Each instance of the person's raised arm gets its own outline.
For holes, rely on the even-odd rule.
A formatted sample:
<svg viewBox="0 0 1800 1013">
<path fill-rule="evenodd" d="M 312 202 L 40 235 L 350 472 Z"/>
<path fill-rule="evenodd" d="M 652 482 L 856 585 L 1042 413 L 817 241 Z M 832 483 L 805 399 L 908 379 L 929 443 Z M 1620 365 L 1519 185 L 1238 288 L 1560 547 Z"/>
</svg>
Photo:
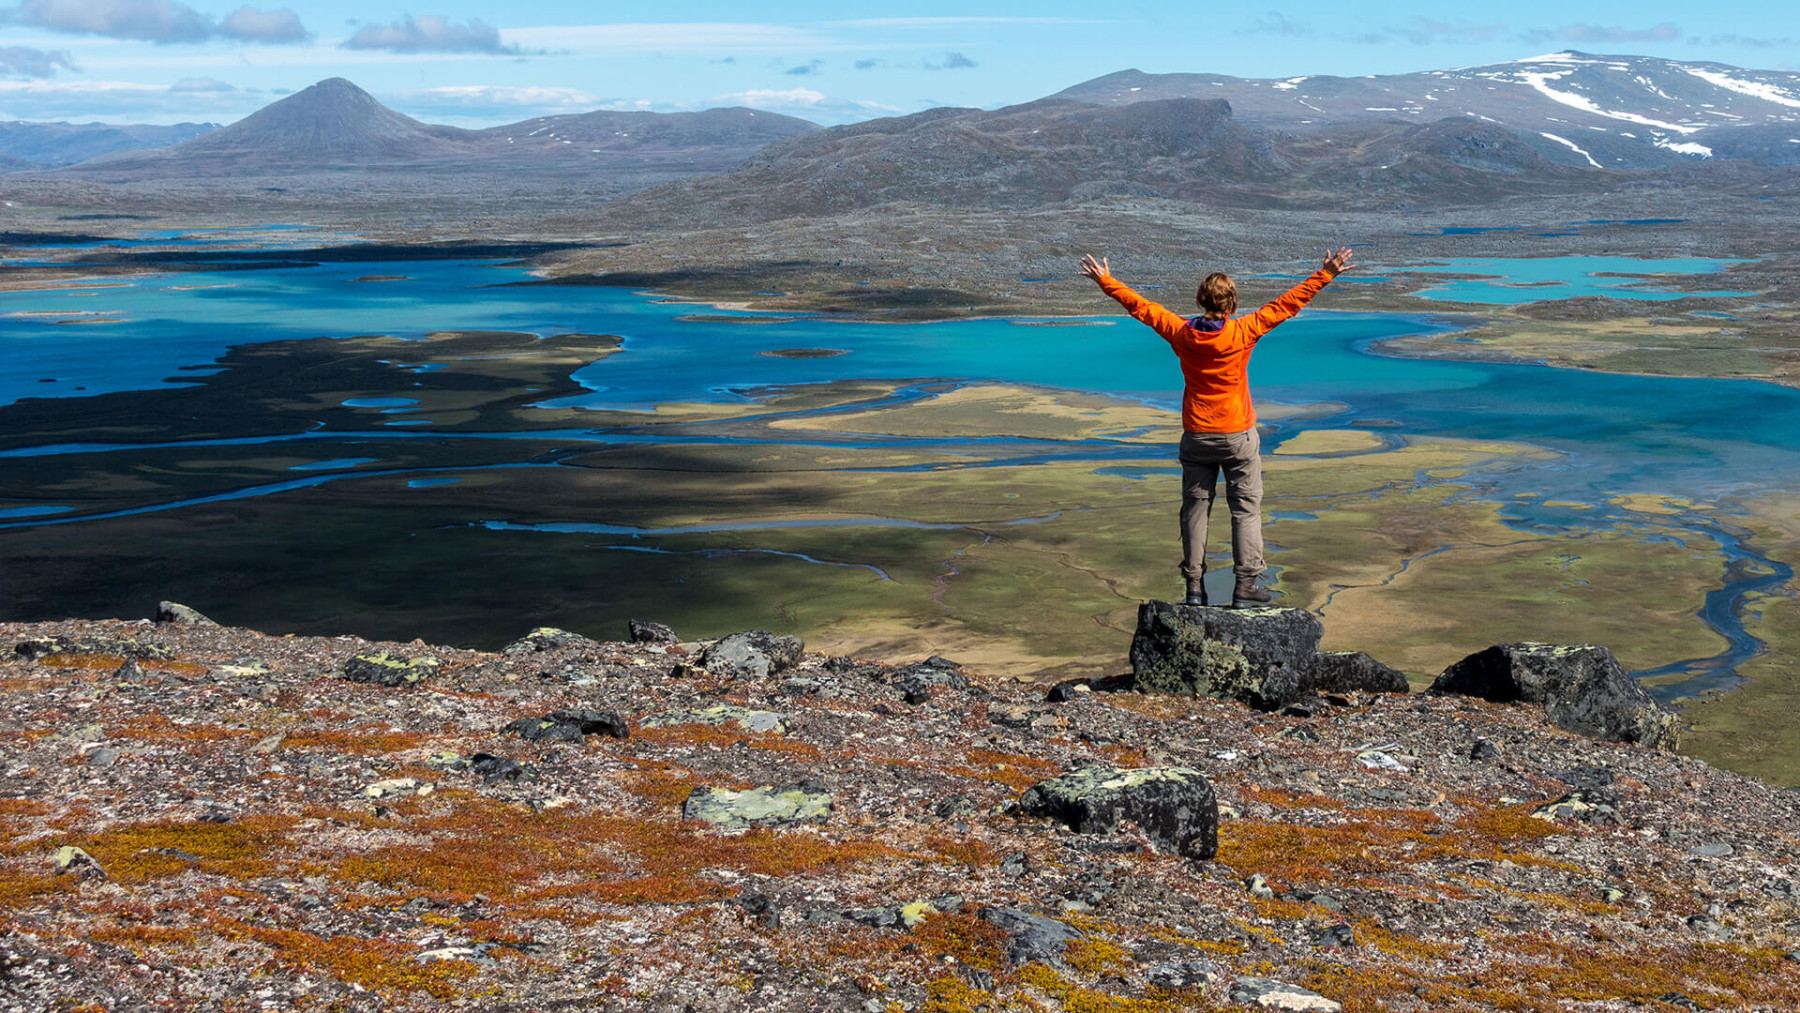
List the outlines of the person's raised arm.
<svg viewBox="0 0 1800 1013">
<path fill-rule="evenodd" d="M 1097 260 L 1090 255 L 1084 255 L 1080 264 L 1080 274 L 1096 282 L 1103 292 L 1120 303 L 1131 316 L 1151 327 L 1166 340 L 1172 340 L 1187 327 L 1187 321 L 1158 304 L 1141 296 L 1126 285 L 1111 276 L 1107 257 Z"/>
<path fill-rule="evenodd" d="M 1305 280 L 1265 305 L 1245 319 L 1248 339 L 1254 341 L 1275 326 L 1294 316 L 1311 301 L 1325 285 L 1339 274 L 1353 267 L 1353 251 L 1348 247 L 1340 247 L 1335 250 L 1329 251 L 1320 268 Z"/>
</svg>

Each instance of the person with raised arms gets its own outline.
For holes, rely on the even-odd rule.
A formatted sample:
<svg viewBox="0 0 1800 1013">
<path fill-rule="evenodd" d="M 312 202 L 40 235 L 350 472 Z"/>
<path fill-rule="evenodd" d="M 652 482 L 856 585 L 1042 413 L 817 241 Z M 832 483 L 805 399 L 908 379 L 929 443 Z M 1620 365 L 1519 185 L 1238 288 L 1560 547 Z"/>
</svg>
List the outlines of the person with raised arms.
<svg viewBox="0 0 1800 1013">
<path fill-rule="evenodd" d="M 1346 246 L 1329 252 L 1319 270 L 1255 312 L 1236 317 L 1237 291 L 1231 276 L 1214 271 L 1201 281 L 1195 299 L 1202 314 L 1187 319 L 1142 296 L 1111 275 L 1108 259 L 1083 255 L 1079 269 L 1136 319 L 1154 329 L 1175 351 L 1184 379 L 1179 457 L 1183 470 L 1180 518 L 1185 605 L 1208 605 L 1204 580 L 1208 516 L 1215 497 L 1218 476 L 1223 471 L 1231 523 L 1235 581 L 1232 604 L 1242 607 L 1268 603 L 1273 595 L 1258 582 L 1265 569 L 1261 525 L 1262 484 L 1259 439 L 1247 371 L 1252 351 L 1263 336 L 1306 306 L 1328 282 L 1352 266 L 1352 251 Z"/>
</svg>

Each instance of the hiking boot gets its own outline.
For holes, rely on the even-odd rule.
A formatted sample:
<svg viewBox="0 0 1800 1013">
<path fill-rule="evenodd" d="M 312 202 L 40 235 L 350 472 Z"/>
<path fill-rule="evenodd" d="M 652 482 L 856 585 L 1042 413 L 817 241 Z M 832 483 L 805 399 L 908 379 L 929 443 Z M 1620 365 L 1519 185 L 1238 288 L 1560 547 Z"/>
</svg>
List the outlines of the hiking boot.
<svg viewBox="0 0 1800 1013">
<path fill-rule="evenodd" d="M 1273 598 L 1273 593 L 1266 589 L 1258 586 L 1256 575 L 1237 575 L 1233 593 L 1233 604 L 1237 607 L 1252 606 L 1269 603 Z"/>
<path fill-rule="evenodd" d="M 1192 606 L 1207 606 L 1209 602 L 1202 578 L 1194 578 L 1188 580 L 1186 584 L 1186 595 L 1182 604 Z"/>
</svg>

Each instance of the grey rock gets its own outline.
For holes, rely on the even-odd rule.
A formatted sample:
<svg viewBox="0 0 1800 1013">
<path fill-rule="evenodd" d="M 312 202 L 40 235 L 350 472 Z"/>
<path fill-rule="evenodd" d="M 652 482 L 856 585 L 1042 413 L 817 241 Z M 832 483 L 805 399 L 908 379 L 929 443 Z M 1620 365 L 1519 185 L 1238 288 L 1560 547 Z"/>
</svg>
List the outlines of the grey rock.
<svg viewBox="0 0 1800 1013">
<path fill-rule="evenodd" d="M 218 626 L 219 624 L 191 607 L 173 601 L 164 601 L 159 603 L 154 622 L 162 624 L 205 626 Z"/>
<path fill-rule="evenodd" d="M 285 733 L 276 733 L 264 737 L 250 747 L 247 751 L 254 754 L 271 754 L 279 750 L 285 741 Z"/>
<path fill-rule="evenodd" d="M 978 807 L 974 801 L 966 796 L 957 795 L 938 803 L 933 810 L 934 815 L 941 819 L 949 819 L 975 813 Z"/>
<path fill-rule="evenodd" d="M 649 621 L 632 619 L 627 621 L 630 642 L 644 644 L 680 644 L 680 638 L 669 626 Z"/>
<path fill-rule="evenodd" d="M 1347 923 L 1339 923 L 1312 932 L 1312 945 L 1316 948 L 1350 948 L 1356 945 L 1353 929 Z"/>
<path fill-rule="evenodd" d="M 1689 849 L 1689 853 L 1698 857 L 1713 858 L 1727 857 L 1735 853 L 1735 849 L 1730 843 L 1716 842 L 1699 846 Z"/>
<path fill-rule="evenodd" d="M 959 664 L 934 655 L 924 662 L 908 665 L 894 671 L 890 677 L 891 684 L 906 694 L 908 703 L 922 703 L 929 699 L 931 687 L 944 687 L 957 690 L 968 690 L 971 684 Z"/>
<path fill-rule="evenodd" d="M 1502 760 L 1503 755 L 1501 749 L 1495 744 L 1484 738 L 1475 741 L 1470 750 L 1470 759 L 1482 762 L 1490 762 Z"/>
<path fill-rule="evenodd" d="M 1271 900 L 1275 898 L 1275 893 L 1261 874 L 1254 874 L 1246 883 L 1246 890 L 1252 896 L 1260 899 Z"/>
<path fill-rule="evenodd" d="M 1292 895 L 1297 901 L 1318 906 L 1333 912 L 1340 913 L 1346 910 L 1341 902 L 1326 894 L 1309 892 L 1304 890 L 1293 890 Z"/>
<path fill-rule="evenodd" d="M 604 735 L 621 739 L 629 737 L 629 727 L 623 718 L 615 712 L 582 709 L 557 711 L 535 718 L 521 718 L 503 727 L 501 732 L 517 734 L 530 741 L 553 741 L 580 742 L 590 735 Z"/>
<path fill-rule="evenodd" d="M 112 677 L 121 682 L 131 682 L 140 681 L 145 678 L 145 673 L 141 666 L 136 658 L 127 657 L 123 663 L 113 672 Z"/>
<path fill-rule="evenodd" d="M 1317 1011 L 1321 1013 L 1335 1013 L 1341 1009 L 1340 1004 L 1308 989 L 1271 979 L 1258 977 L 1240 977 L 1231 988 L 1230 999 L 1233 1004 L 1260 1006 L 1285 1011 Z"/>
<path fill-rule="evenodd" d="M 1541 705 L 1557 727 L 1599 739 L 1640 743 L 1651 747 L 1674 749 L 1679 733 L 1674 717 L 1652 698 L 1637 681 L 1629 676 L 1606 648 L 1588 645 L 1557 645 L 1527 642 L 1497 645 L 1471 655 L 1452 665 L 1434 681 L 1428 692 L 1474 696 L 1496 702 L 1520 702 Z"/>
<path fill-rule="evenodd" d="M 735 723 L 747 731 L 763 733 L 783 733 L 787 729 L 782 715 L 771 711 L 750 709 L 733 705 L 718 705 L 709 708 L 676 710 L 658 713 L 645 717 L 640 723 L 641 727 L 651 728 L 690 724 L 702 724 L 716 726 Z"/>
<path fill-rule="evenodd" d="M 166 648 L 132 639 L 101 636 L 56 636 L 30 639 L 16 643 L 15 653 L 29 660 L 36 660 L 57 654 L 82 655 L 102 654 L 149 660 L 170 660 L 174 655 Z"/>
<path fill-rule="evenodd" d="M 92 767 L 101 768 L 107 768 L 115 764 L 121 755 L 120 750 L 110 747 L 102 747 L 94 750 L 87 755 L 87 764 Z"/>
<path fill-rule="evenodd" d="M 1708 1009 L 1696 1000 L 1681 993 L 1673 992 L 1668 992 L 1656 996 L 1658 1002 L 1693 1011 L 1701 1011 Z"/>
<path fill-rule="evenodd" d="M 1217 803 L 1213 788 L 1200 771 L 1179 767 L 1156 767 L 1122 770 L 1104 766 L 1091 766 L 1036 784 L 1021 795 L 1018 808 L 1025 814 L 1058 820 L 1082 834 L 1113 835 L 1122 820 L 1131 820 L 1158 846 L 1192 859 L 1209 860 L 1217 854 Z"/>
<path fill-rule="evenodd" d="M 895 928 L 901 924 L 901 916 L 898 906 L 884 906 L 883 907 L 850 909 L 843 912 L 844 920 L 876 928 Z"/>
<path fill-rule="evenodd" d="M 1616 798 L 1603 792 L 1587 790 L 1575 790 L 1554 801 L 1540 806 L 1532 812 L 1532 816 L 1554 822 L 1564 822 L 1575 820 L 1605 825 L 1615 825 L 1621 822 L 1617 808 L 1618 802 Z"/>
<path fill-rule="evenodd" d="M 555 627 L 538 627 L 502 648 L 501 653 L 511 655 L 537 653 L 569 647 L 597 647 L 598 643 L 590 638 Z"/>
<path fill-rule="evenodd" d="M 1310 667 L 1313 688 L 1320 692 L 1343 693 L 1409 693 L 1410 687 L 1404 674 L 1360 651 L 1318 652 L 1311 660 Z"/>
<path fill-rule="evenodd" d="M 522 764 L 509 758 L 486 753 L 476 753 L 466 761 L 467 769 L 481 777 L 488 783 L 500 781 L 515 783 L 528 776 L 529 770 Z"/>
<path fill-rule="evenodd" d="M 1551 773 L 1550 776 L 1568 785 L 1572 788 L 1591 791 L 1606 788 L 1614 783 L 1615 778 L 1610 770 L 1600 767 L 1579 767 Z"/>
<path fill-rule="evenodd" d="M 1091 681 L 1083 678 L 1060 682 L 1054 685 L 1046 694 L 1044 701 L 1054 703 L 1069 702 L 1090 694 L 1092 690 Z"/>
<path fill-rule="evenodd" d="M 105 878 L 105 871 L 98 861 L 80 847 L 66 845 L 59 848 L 53 857 L 52 861 L 56 875 L 73 874 L 83 878 Z"/>
<path fill-rule="evenodd" d="M 1017 852 L 1007 856 L 1001 862 L 1001 872 L 1009 878 L 1019 878 L 1027 874 L 1031 869 L 1031 863 L 1028 855 L 1023 852 Z"/>
<path fill-rule="evenodd" d="M 744 828 L 754 826 L 782 826 L 805 822 L 826 822 L 833 810 L 832 797 L 817 780 L 809 780 L 796 785 L 759 787 L 743 791 L 704 787 L 697 788 L 688 796 L 683 809 L 684 819 L 698 820 L 729 828 Z"/>
<path fill-rule="evenodd" d="M 1263 710 L 1277 710 L 1310 690 L 1311 661 L 1323 630 L 1317 618 L 1305 610 L 1275 607 L 1224 609 L 1151 601 L 1140 606 L 1137 627 L 1130 651 L 1134 687 L 1140 691 L 1205 696 L 1238 701 Z"/>
<path fill-rule="evenodd" d="M 1069 942 L 1082 938 L 1082 933 L 1063 922 L 1015 908 L 989 906 L 978 912 L 981 919 L 1003 930 L 1009 935 L 1008 959 L 1013 964 L 1043 963 L 1062 967 L 1064 951 Z"/>
<path fill-rule="evenodd" d="M 758 630 L 735 633 L 721 639 L 704 650 L 698 660 L 712 674 L 729 678 L 764 678 L 791 668 L 798 662 L 803 646 L 798 638 Z"/>
<path fill-rule="evenodd" d="M 1211 984 L 1218 977 L 1213 962 L 1202 958 L 1190 958 L 1184 960 L 1161 963 L 1147 969 L 1146 977 L 1149 984 L 1163 989 L 1178 989 L 1203 987 Z"/>
<path fill-rule="evenodd" d="M 354 656 L 345 663 L 343 677 L 348 682 L 374 684 L 394 688 L 415 685 L 436 674 L 441 664 L 438 658 L 430 656 L 412 658 L 381 652 Z"/>
</svg>

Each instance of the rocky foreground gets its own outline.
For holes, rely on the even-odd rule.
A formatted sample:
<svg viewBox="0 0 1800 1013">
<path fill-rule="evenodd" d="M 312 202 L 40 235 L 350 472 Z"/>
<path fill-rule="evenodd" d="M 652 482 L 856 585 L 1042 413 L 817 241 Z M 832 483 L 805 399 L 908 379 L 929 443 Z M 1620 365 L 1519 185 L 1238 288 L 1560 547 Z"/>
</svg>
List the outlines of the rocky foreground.
<svg viewBox="0 0 1800 1013">
<path fill-rule="evenodd" d="M 1459 694 L 1394 694 L 1365 660 L 1341 658 L 1258 681 L 1256 655 L 1195 618 L 1186 628 L 1146 606 L 1213 674 L 1187 687 L 1252 701 L 1133 691 L 1130 679 L 1046 687 L 989 680 L 942 658 L 905 666 L 804 654 L 794 639 L 754 633 L 701 644 L 637 623 L 627 644 L 539 630 L 498 654 L 331 638 L 269 637 L 167 607 L 161 621 L 1 624 L 0 1007 L 27 1010 L 1022 1010 L 1792 1010 L 1800 1007 L 1799 797 L 1648 745 L 1600 741 L 1575 731 L 1662 742 L 1663 725 L 1596 721 L 1590 700 L 1505 705 Z M 1515 651 L 1470 662 L 1446 687 L 1491 696 L 1495 658 L 1520 672 L 1567 655 L 1605 675 L 1593 652 Z M 1133 652 L 1147 687 L 1174 672 Z"/>
</svg>

